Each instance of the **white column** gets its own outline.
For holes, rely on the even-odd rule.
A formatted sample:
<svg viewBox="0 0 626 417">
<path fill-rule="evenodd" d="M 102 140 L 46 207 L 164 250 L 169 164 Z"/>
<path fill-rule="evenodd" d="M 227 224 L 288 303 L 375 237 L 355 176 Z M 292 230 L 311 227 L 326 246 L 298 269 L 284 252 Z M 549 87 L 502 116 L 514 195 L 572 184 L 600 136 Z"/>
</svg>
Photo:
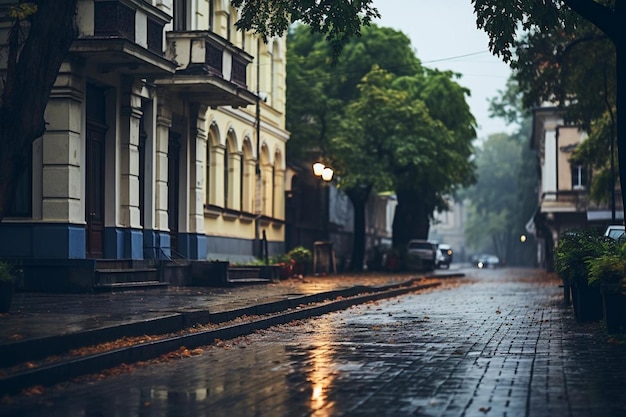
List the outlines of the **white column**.
<svg viewBox="0 0 626 417">
<path fill-rule="evenodd" d="M 168 220 L 168 158 L 169 130 L 172 124 L 171 115 L 171 111 L 167 105 L 167 97 L 161 95 L 158 97 L 157 108 L 156 130 L 155 141 L 156 139 L 155 153 L 155 230 L 165 231 L 169 231 Z"/>
<path fill-rule="evenodd" d="M 545 154 L 544 161 L 544 165 L 542 168 L 542 191 L 545 193 L 555 193 L 557 190 L 557 152 L 556 145 L 557 147 L 556 130 L 547 130 L 544 135 L 544 150 Z M 545 198 L 548 199 L 555 199 L 556 195 L 550 195 Z"/>
<path fill-rule="evenodd" d="M 207 107 L 202 105 L 192 105 L 190 113 L 192 127 L 190 131 L 189 145 L 189 158 L 190 162 L 189 171 L 189 232 L 194 233 L 204 233 L 204 215 L 203 204 L 204 200 L 203 179 L 203 172 L 207 134 L 205 130 Z"/>
<path fill-rule="evenodd" d="M 119 145 L 119 181 L 120 187 L 119 194 L 120 198 L 119 205 L 119 225 L 124 227 L 141 228 L 139 204 L 139 130 L 142 113 L 141 106 L 141 91 L 142 83 L 126 80 L 122 84 L 122 88 Z"/>
<path fill-rule="evenodd" d="M 41 159 L 42 163 L 41 172 L 37 175 L 39 168 L 35 167 L 33 190 L 41 189 L 39 207 L 39 196 L 33 196 L 34 216 L 40 215 L 43 221 L 78 223 L 85 223 L 85 208 L 82 198 L 85 185 L 81 171 L 84 167 L 84 143 L 81 137 L 82 125 L 82 115 L 84 95 L 84 81 L 80 73 L 83 67 L 73 62 L 64 62 L 61 67 L 44 114 L 48 125 L 41 144 Z"/>
</svg>

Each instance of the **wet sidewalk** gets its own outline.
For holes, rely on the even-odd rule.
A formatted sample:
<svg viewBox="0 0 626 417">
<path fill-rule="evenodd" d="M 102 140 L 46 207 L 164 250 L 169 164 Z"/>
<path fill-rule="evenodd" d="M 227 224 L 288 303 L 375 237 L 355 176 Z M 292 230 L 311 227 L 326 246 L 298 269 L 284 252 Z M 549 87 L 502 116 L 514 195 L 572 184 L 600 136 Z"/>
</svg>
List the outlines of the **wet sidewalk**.
<svg viewBox="0 0 626 417">
<path fill-rule="evenodd" d="M 171 287 L 164 289 L 150 289 L 90 294 L 62 294 L 19 292 L 15 294 L 10 312 L 6 314 L 0 314 L 0 347 L 19 341 L 30 340 L 66 334 L 83 332 L 101 328 L 127 325 L 185 313 L 206 312 L 213 314 L 317 294 L 363 287 L 378 287 L 405 283 L 422 278 L 419 273 L 405 274 L 357 274 L 322 276 L 308 276 L 262 284 L 225 287 Z M 455 271 L 439 271 L 428 275 L 453 276 Z"/>
<path fill-rule="evenodd" d="M 423 275 L 415 274 L 363 274 L 301 277 L 254 285 L 238 285 L 225 288 L 205 287 L 175 287 L 89 294 L 17 293 L 10 313 L 0 315 L 0 393 L 12 394 L 34 385 L 50 385 L 81 375 L 95 372 L 124 363 L 146 360 L 176 350 L 180 345 L 195 346 L 209 343 L 217 338 L 227 339 L 281 323 L 327 313 L 369 300 L 412 292 L 415 288 L 439 285 L 440 278 L 463 277 L 459 271 L 445 270 Z M 92 348 L 104 344 L 106 348 Z"/>
<path fill-rule="evenodd" d="M 181 417 L 210 415 L 215 417 L 408 416 L 441 416 L 610 417 L 626 415 L 626 344 L 623 336 L 608 335 L 601 323 L 576 323 L 570 306 L 564 306 L 562 290 L 554 277 L 534 270 L 497 269 L 493 270 L 468 270 L 463 279 L 442 280 L 437 289 L 360 305 L 313 319 L 278 326 L 231 341 L 204 346 L 196 354 L 183 356 L 184 360 L 164 360 L 101 378 L 69 382 L 30 396 L 20 396 L 0 410 L 0 416 L 66 416 L 70 415 L 131 417 L 139 415 Z"/>
</svg>

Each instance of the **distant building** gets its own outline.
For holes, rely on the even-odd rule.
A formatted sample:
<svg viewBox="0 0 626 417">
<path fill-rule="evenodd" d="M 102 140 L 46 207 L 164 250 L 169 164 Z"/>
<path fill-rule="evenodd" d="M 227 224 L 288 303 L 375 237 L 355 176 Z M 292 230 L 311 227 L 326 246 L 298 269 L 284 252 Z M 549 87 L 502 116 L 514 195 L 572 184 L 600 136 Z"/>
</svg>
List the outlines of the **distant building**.
<svg viewBox="0 0 626 417">
<path fill-rule="evenodd" d="M 589 188 L 591 173 L 588 167 L 572 160 L 570 155 L 576 146 L 586 139 L 587 134 L 577 126 L 565 125 L 563 118 L 563 110 L 552 107 L 540 107 L 533 111 L 533 129 L 530 146 L 537 151 L 540 171 L 538 188 L 540 192 L 537 211 L 534 217 L 534 224 L 528 224 L 527 229 L 536 234 L 538 241 L 538 264 L 549 270 L 553 269 L 553 250 L 563 232 L 571 229 L 587 227 L 596 227 L 603 228 L 612 221 L 612 211 L 608 205 L 599 205 L 589 199 Z M 619 190 L 616 190 L 616 220 L 623 222 L 623 212 Z"/>
<path fill-rule="evenodd" d="M 450 245 L 454 253 L 453 258 L 453 262 L 458 262 L 467 261 L 470 254 L 465 242 L 465 226 L 467 219 L 467 201 L 455 201 L 451 200 L 449 210 L 438 213 L 434 213 L 434 220 L 431 225 L 429 232 L 429 240 Z"/>
</svg>

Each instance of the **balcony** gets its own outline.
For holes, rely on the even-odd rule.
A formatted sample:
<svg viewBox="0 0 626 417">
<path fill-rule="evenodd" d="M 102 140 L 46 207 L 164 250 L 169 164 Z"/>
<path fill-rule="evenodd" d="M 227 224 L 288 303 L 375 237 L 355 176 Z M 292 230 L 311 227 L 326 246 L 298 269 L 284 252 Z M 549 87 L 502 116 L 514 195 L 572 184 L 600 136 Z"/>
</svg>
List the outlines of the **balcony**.
<svg viewBox="0 0 626 417">
<path fill-rule="evenodd" d="M 100 71 L 104 73 L 113 71 L 121 73 L 149 77 L 154 75 L 173 74 L 176 69 L 176 64 L 164 56 L 163 49 L 164 27 L 172 18 L 157 8 L 142 0 L 78 0 L 77 20 L 79 35 L 70 48 L 70 52 L 84 57 Z"/>
<path fill-rule="evenodd" d="M 565 191 L 547 192 L 543 192 L 541 200 L 541 212 L 586 212 L 589 205 L 589 198 L 587 190 L 563 190 Z"/>
<path fill-rule="evenodd" d="M 202 103 L 212 107 L 223 106 L 244 107 L 256 103 L 256 95 L 247 89 L 246 68 L 253 60 L 252 56 L 223 38 L 210 31 L 185 31 L 166 33 L 167 45 L 167 57 L 179 64 L 174 77 L 166 77 L 156 80 L 157 85 L 166 87 L 192 101 Z"/>
</svg>

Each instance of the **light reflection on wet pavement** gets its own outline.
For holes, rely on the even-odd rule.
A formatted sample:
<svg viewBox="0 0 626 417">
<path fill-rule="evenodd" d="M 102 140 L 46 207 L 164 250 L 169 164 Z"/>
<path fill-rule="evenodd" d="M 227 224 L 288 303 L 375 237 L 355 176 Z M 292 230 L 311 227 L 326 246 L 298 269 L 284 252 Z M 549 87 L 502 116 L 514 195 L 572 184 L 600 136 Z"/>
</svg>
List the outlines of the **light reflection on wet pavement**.
<svg viewBox="0 0 626 417">
<path fill-rule="evenodd" d="M 250 416 L 408 416 L 626 416 L 626 399 L 622 394 L 626 381 L 625 346 L 607 342 L 607 337 L 599 324 L 580 325 L 574 322 L 570 309 L 562 307 L 562 292 L 557 283 L 534 271 L 504 269 L 474 272 L 475 276 L 456 281 L 444 288 L 354 307 L 348 310 L 297 323 L 292 323 L 206 348 L 201 355 L 161 364 L 155 364 L 99 381 L 83 381 L 45 390 L 42 395 L 18 399 L 17 405 L 0 406 L 0 415 L 41 416 L 206 416 L 227 417 Z"/>
</svg>

